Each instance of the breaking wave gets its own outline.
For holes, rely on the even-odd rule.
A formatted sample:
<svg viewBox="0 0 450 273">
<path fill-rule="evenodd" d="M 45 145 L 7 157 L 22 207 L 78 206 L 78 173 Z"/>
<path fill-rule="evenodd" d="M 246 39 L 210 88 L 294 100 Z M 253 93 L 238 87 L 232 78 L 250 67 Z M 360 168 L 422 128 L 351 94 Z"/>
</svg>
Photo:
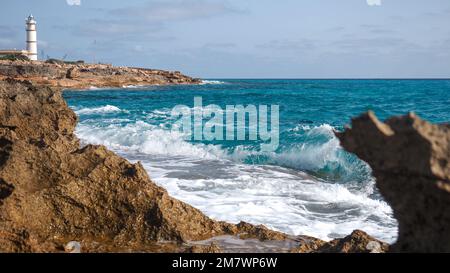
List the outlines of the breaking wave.
<svg viewBox="0 0 450 273">
<path fill-rule="evenodd" d="M 114 149 L 151 155 L 184 156 L 195 157 L 205 159 L 218 159 L 223 153 L 219 147 L 213 145 L 199 144 L 195 145 L 185 141 L 184 137 L 181 133 L 162 129 L 154 125 L 141 121 L 128 124 L 125 127 L 118 124 L 112 124 L 105 127 L 80 124 L 77 130 L 77 135 L 82 139 L 89 143 L 105 145 Z"/>
<path fill-rule="evenodd" d="M 117 149 L 152 155 L 182 156 L 203 159 L 219 159 L 242 163 L 274 165 L 308 172 L 325 179 L 344 182 L 370 177 L 370 169 L 368 165 L 342 150 L 338 140 L 333 133 L 334 128 L 327 124 L 315 127 L 304 128 L 306 133 L 303 142 L 289 145 L 282 145 L 279 152 L 263 153 L 252 147 L 248 147 L 243 145 L 227 148 L 217 144 L 193 143 L 186 141 L 184 135 L 178 132 L 165 129 L 166 126 L 156 126 L 143 121 L 125 124 L 111 124 L 107 126 L 96 126 L 81 124 L 78 128 L 77 132 L 80 137 L 90 143 L 101 144 Z M 117 107 L 101 107 L 103 108 L 84 109 L 84 114 L 97 112 L 120 111 Z M 149 114 L 166 116 L 166 112 L 156 110 Z"/>
<path fill-rule="evenodd" d="M 106 106 L 99 107 L 87 108 L 75 109 L 75 113 L 79 115 L 102 114 L 109 113 L 121 112 L 122 110 L 119 108 L 115 106 L 110 105 L 106 105 Z"/>
<path fill-rule="evenodd" d="M 200 84 L 203 85 L 218 85 L 225 84 L 225 82 L 216 80 L 202 80 Z"/>
<path fill-rule="evenodd" d="M 395 241 L 396 224 L 389 206 L 383 201 L 372 197 L 374 185 L 368 166 L 342 151 L 330 125 L 313 126 L 302 128 L 305 137 L 302 145 L 287 147 L 279 153 L 262 154 L 247 147 L 238 146 L 231 150 L 218 145 L 187 142 L 181 133 L 170 131 L 143 121 L 137 121 L 126 124 L 114 123 L 108 125 L 81 123 L 77 129 L 77 134 L 85 143 L 102 144 L 120 153 L 129 159 L 142 161 L 154 181 L 163 186 L 174 196 L 200 209 L 208 215 L 216 219 L 232 222 L 247 221 L 257 224 L 265 224 L 271 228 L 292 234 L 304 234 L 327 240 L 350 234 L 355 227 L 365 230 L 378 238 L 391 242 Z M 326 174 L 340 173 L 339 183 L 331 183 Z M 354 171 L 365 177 L 365 182 L 361 184 L 361 179 L 353 176 Z M 380 226 L 380 222 L 389 223 L 389 227 Z M 343 183 L 345 175 L 348 182 Z M 257 164 L 245 164 L 249 161 Z M 163 110 L 155 113 L 164 114 Z"/>
<path fill-rule="evenodd" d="M 384 117 L 409 111 L 413 108 L 435 122 L 444 122 L 448 120 L 446 83 L 441 81 L 414 82 L 404 81 L 379 81 L 351 80 L 347 81 L 321 80 L 267 80 L 248 80 L 204 81 L 204 85 L 155 86 L 136 89 L 86 90 L 82 92 L 65 91 L 65 98 L 81 118 L 76 133 L 83 143 L 103 144 L 133 162 L 140 160 L 154 182 L 167 189 L 171 195 L 196 207 L 212 218 L 230 222 L 246 221 L 290 233 L 314 236 L 326 240 L 346 236 L 356 229 L 361 229 L 379 239 L 393 243 L 397 236 L 397 224 L 389 207 L 377 190 L 369 166 L 355 156 L 344 151 L 334 135 L 333 130 L 342 128 L 352 117 L 370 108 L 380 113 Z M 260 141 L 226 141 L 222 142 L 186 141 L 183 134 L 170 131 L 175 121 L 170 112 L 172 107 L 181 103 L 190 106 L 195 96 L 202 96 L 205 103 L 217 104 L 222 107 L 229 105 L 269 105 L 275 103 L 280 105 L 280 145 L 276 152 L 264 153 L 260 151 Z M 435 92 L 429 92 L 430 84 L 435 87 Z M 417 97 L 426 102 L 417 104 Z M 353 103 L 347 102 L 350 96 Z"/>
</svg>

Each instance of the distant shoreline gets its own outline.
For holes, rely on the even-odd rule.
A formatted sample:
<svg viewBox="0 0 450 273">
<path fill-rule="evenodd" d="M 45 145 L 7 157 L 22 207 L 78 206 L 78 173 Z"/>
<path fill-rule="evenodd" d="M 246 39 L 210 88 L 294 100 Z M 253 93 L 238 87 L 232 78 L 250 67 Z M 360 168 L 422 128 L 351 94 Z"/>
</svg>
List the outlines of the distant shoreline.
<svg viewBox="0 0 450 273">
<path fill-rule="evenodd" d="M 205 78 L 205 80 L 331 80 L 346 81 L 351 80 L 349 81 L 356 80 L 376 80 L 374 81 L 383 80 L 389 81 L 394 80 L 406 81 L 423 80 L 450 80 L 450 76 L 449 78 Z"/>
<path fill-rule="evenodd" d="M 31 82 L 36 85 L 53 87 L 65 89 L 75 89 L 84 90 L 92 87 L 101 88 L 122 88 L 125 86 L 144 86 L 167 85 L 201 84 L 201 80 L 184 75 L 178 71 L 168 71 L 144 68 L 118 67 L 108 64 L 91 64 L 55 61 L 41 61 L 37 62 L 21 61 L 8 61 L 2 60 L 0 63 L 0 80 L 11 78 L 17 80 L 26 80 Z"/>
</svg>

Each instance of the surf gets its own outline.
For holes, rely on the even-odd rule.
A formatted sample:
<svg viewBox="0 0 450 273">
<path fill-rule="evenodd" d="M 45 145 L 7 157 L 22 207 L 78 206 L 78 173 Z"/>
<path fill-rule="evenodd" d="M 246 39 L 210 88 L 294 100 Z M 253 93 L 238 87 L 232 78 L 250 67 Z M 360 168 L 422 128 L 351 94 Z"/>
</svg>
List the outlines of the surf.
<svg viewBox="0 0 450 273">
<path fill-rule="evenodd" d="M 154 182 L 167 189 L 171 195 L 196 207 L 212 218 L 232 222 L 244 221 L 263 225 L 291 234 L 312 236 L 327 240 L 349 235 L 354 229 L 361 229 L 379 239 L 393 243 L 397 235 L 397 225 L 390 208 L 377 191 L 370 167 L 358 158 L 344 151 L 334 135 L 334 131 L 340 131 L 352 117 L 371 108 L 380 114 L 381 118 L 394 115 L 410 109 L 412 105 L 425 118 L 435 122 L 440 122 L 450 119 L 449 111 L 437 111 L 433 109 L 448 109 L 445 91 L 429 92 L 429 84 L 433 85 L 435 90 L 447 90 L 446 83 L 441 81 L 415 82 L 413 90 L 409 81 L 379 81 L 367 83 L 363 80 L 322 81 L 310 80 L 227 80 L 220 84 L 169 86 L 158 86 L 107 90 L 65 91 L 64 96 L 81 120 L 75 132 L 84 144 L 102 144 L 133 162 L 141 161 Z M 195 96 L 201 96 L 205 105 L 216 104 L 224 110 L 226 105 L 280 105 L 280 144 L 275 151 L 260 151 L 261 140 L 225 141 L 187 140 L 182 132 L 175 132 L 171 130 L 176 121 L 170 113 L 175 105 L 185 105 L 192 111 L 198 110 L 192 102 Z M 420 97 L 423 102 L 417 103 L 415 97 Z M 350 93 L 352 98 L 352 103 L 347 102 Z"/>
</svg>

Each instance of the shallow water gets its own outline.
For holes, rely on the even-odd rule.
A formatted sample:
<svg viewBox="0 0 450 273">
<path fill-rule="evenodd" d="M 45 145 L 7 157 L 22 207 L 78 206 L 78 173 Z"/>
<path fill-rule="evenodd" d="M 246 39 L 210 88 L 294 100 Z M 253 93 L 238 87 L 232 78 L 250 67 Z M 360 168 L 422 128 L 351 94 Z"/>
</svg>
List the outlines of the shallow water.
<svg viewBox="0 0 450 273">
<path fill-rule="evenodd" d="M 168 190 L 171 195 L 196 207 L 214 219 L 235 222 L 243 221 L 259 224 L 294 235 L 308 235 L 327 240 L 348 235 L 355 229 L 361 229 L 382 240 L 392 242 L 396 240 L 397 225 L 390 208 L 382 199 L 375 188 L 370 168 L 356 157 L 343 151 L 332 130 L 341 130 L 350 118 L 371 109 L 382 119 L 392 115 L 404 114 L 414 109 L 421 117 L 434 122 L 446 122 L 450 120 L 450 81 L 442 80 L 224 80 L 210 82 L 199 86 L 167 86 L 79 91 L 66 91 L 64 95 L 70 105 L 81 118 L 76 133 L 84 143 L 104 144 L 131 161 L 141 161 L 154 181 Z M 171 110 L 175 105 L 183 104 L 193 108 L 194 96 L 202 96 L 204 105 L 217 104 L 223 108 L 227 105 L 276 104 L 280 106 L 280 147 L 274 152 L 260 152 L 260 141 L 185 141 L 182 134 L 170 130 L 176 119 L 171 116 Z"/>
<path fill-rule="evenodd" d="M 222 252 L 227 253 L 289 253 L 293 249 L 299 246 L 301 242 L 297 241 L 288 239 L 283 241 L 273 241 L 269 240 L 263 241 L 256 239 L 241 239 L 236 236 L 230 236 L 226 235 L 224 236 L 218 236 L 207 240 L 201 241 L 189 242 L 188 245 L 191 246 L 195 245 L 198 246 L 209 246 L 212 244 L 214 244 L 220 248 Z"/>
</svg>

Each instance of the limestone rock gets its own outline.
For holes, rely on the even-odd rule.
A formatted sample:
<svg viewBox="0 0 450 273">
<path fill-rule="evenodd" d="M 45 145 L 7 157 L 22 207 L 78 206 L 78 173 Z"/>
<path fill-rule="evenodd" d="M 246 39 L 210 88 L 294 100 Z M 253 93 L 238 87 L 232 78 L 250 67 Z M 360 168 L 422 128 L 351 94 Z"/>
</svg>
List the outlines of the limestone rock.
<svg viewBox="0 0 450 273">
<path fill-rule="evenodd" d="M 370 112 L 352 120 L 352 127 L 341 133 L 336 133 L 342 145 L 346 150 L 355 154 L 370 165 L 377 180 L 377 186 L 387 202 L 391 205 L 399 225 L 399 233 L 398 240 L 390 249 L 395 252 L 450 252 L 450 128 L 449 124 L 435 125 L 422 120 L 413 113 L 400 117 L 391 118 L 384 122 L 379 121 L 373 113 Z"/>
<path fill-rule="evenodd" d="M 317 252 L 326 253 L 378 253 L 387 252 L 389 249 L 389 245 L 378 240 L 370 236 L 366 233 L 359 230 L 355 230 L 352 234 L 342 239 L 336 239 L 321 246 L 317 250 Z"/>
<path fill-rule="evenodd" d="M 37 85 L 42 85 L 52 87 L 56 87 L 76 89 L 85 89 L 93 86 L 98 87 L 120 87 L 134 85 L 147 85 L 188 84 L 198 84 L 202 81 L 181 74 L 168 71 L 139 68 L 115 67 L 111 65 L 97 64 L 87 64 L 80 62 L 66 62 L 59 60 L 51 60 L 44 62 L 4 61 L 0 60 L 0 80 L 8 78 L 13 78 L 17 80 L 28 80 Z"/>
<path fill-rule="evenodd" d="M 341 239 L 337 239 L 327 242 L 320 240 L 312 238 L 290 252 L 297 253 L 383 253 L 389 251 L 389 245 L 378 240 L 370 236 L 366 233 L 359 230 L 355 230 L 352 234 L 346 237 Z"/>
<path fill-rule="evenodd" d="M 287 239 L 288 237 L 286 234 L 268 229 L 268 228 L 263 225 L 254 226 L 254 225 L 244 222 L 240 222 L 239 224 L 234 227 L 231 227 L 231 233 L 238 234 L 241 239 L 252 238 L 257 238 L 262 241 L 269 240 L 276 240 L 281 241 Z"/>
<path fill-rule="evenodd" d="M 71 79 L 75 79 L 80 77 L 80 72 L 78 68 L 76 67 L 72 67 L 67 70 L 66 78 Z"/>
<path fill-rule="evenodd" d="M 220 247 L 213 243 L 209 244 L 211 245 L 196 245 L 191 247 L 186 250 L 186 253 L 221 253 L 222 251 L 220 248 Z"/>
</svg>

